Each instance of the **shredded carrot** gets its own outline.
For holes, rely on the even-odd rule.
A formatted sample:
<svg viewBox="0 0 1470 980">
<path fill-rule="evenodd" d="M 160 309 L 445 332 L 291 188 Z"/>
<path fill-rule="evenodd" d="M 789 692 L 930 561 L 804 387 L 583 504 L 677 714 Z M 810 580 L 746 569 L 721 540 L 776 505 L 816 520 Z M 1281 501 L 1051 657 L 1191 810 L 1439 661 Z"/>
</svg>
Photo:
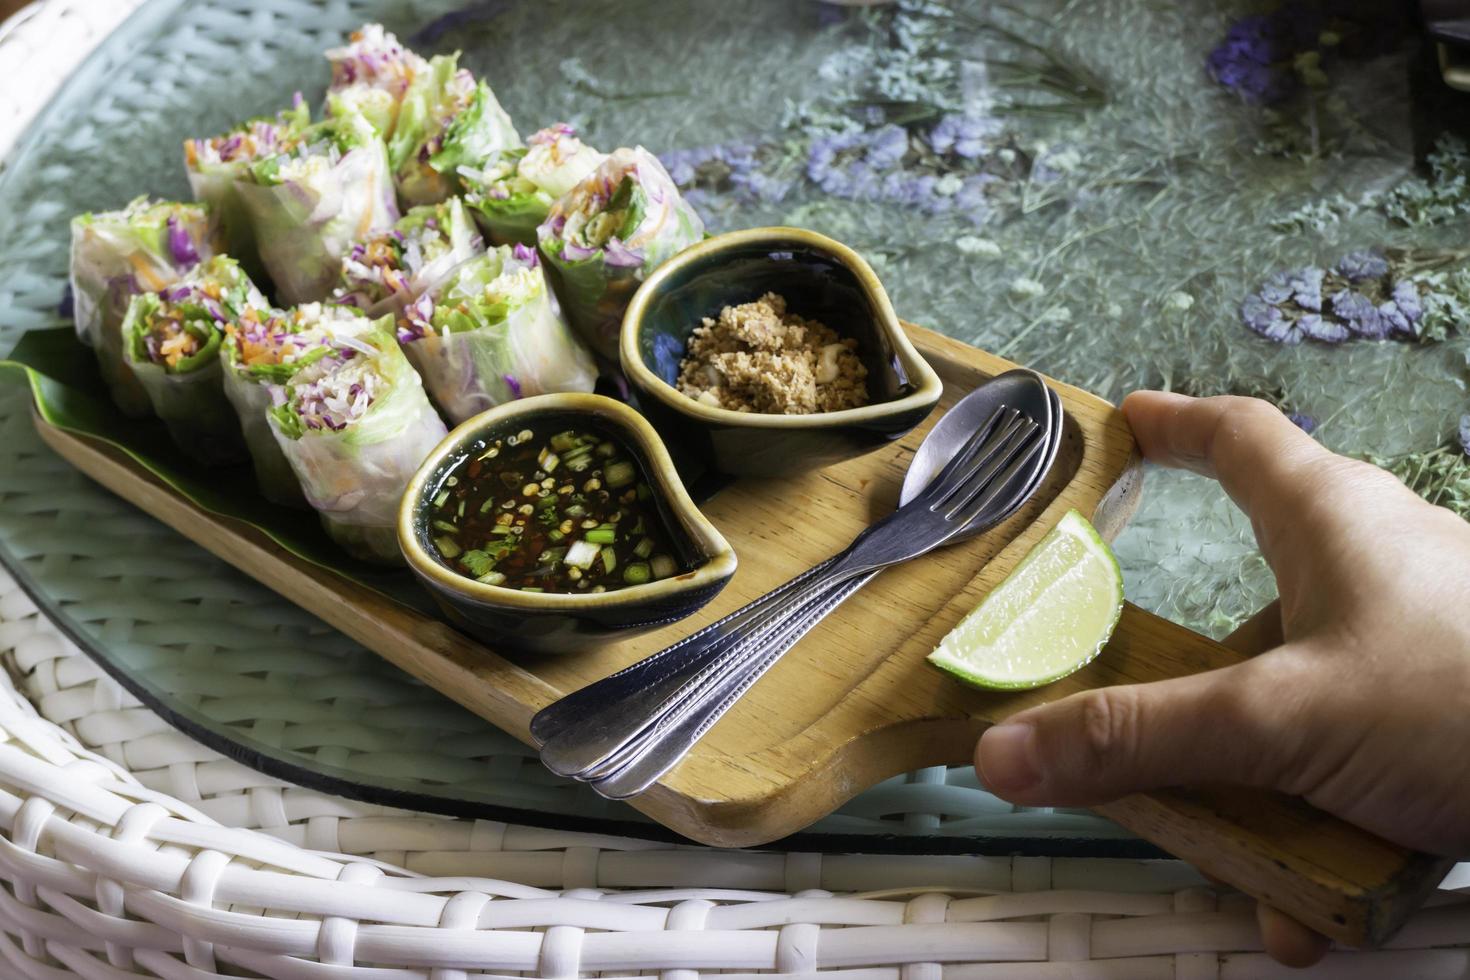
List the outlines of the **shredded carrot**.
<svg viewBox="0 0 1470 980">
<path fill-rule="evenodd" d="M 155 292 L 163 290 L 168 284 L 159 274 L 157 270 L 142 253 L 134 252 L 128 257 L 140 284 L 148 291 Z"/>
</svg>

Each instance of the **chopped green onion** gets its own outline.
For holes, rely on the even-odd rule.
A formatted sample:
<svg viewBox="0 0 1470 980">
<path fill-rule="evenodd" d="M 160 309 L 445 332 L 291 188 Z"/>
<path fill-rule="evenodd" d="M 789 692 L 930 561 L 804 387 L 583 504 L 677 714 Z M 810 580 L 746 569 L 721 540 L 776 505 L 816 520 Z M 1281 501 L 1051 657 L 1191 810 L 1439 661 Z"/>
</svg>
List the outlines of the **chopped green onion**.
<svg viewBox="0 0 1470 980">
<path fill-rule="evenodd" d="M 465 500 L 460 500 L 458 505 L 457 512 L 457 516 L 463 518 L 465 510 L 466 502 Z"/>
<path fill-rule="evenodd" d="M 561 561 L 565 556 L 568 549 L 564 547 L 545 549 L 538 557 L 537 564 L 546 564 Z"/>
<path fill-rule="evenodd" d="M 507 576 L 497 571 L 491 571 L 483 575 L 477 577 L 477 581 L 489 585 L 500 585 L 506 581 Z"/>
<path fill-rule="evenodd" d="M 604 480 L 609 487 L 616 489 L 630 484 L 636 479 L 637 473 L 634 464 L 625 460 L 619 460 L 609 464 L 604 471 Z"/>
<path fill-rule="evenodd" d="M 512 535 L 520 533 L 520 529 L 513 525 L 497 525 L 491 529 L 491 534 L 504 535 Z"/>
<path fill-rule="evenodd" d="M 615 445 L 609 441 L 605 441 L 598 444 L 596 448 L 597 454 L 605 459 L 613 456 L 616 451 Z"/>
<path fill-rule="evenodd" d="M 660 554 L 653 557 L 651 561 L 651 569 L 655 577 L 660 579 L 668 577 L 674 574 L 677 567 L 673 559 L 667 555 Z"/>
<path fill-rule="evenodd" d="M 440 553 L 446 559 L 453 559 L 460 555 L 462 550 L 458 544 L 451 538 L 447 536 L 443 536 L 433 540 Z"/>
<path fill-rule="evenodd" d="M 633 553 L 636 557 L 646 559 L 651 555 L 654 545 L 653 539 L 645 537 L 633 548 Z"/>
<path fill-rule="evenodd" d="M 651 573 L 649 564 L 642 562 L 637 562 L 627 565 L 622 573 L 624 582 L 631 585 L 642 584 L 650 581 Z"/>
<path fill-rule="evenodd" d="M 495 504 L 493 497 L 488 497 L 482 504 L 479 509 L 479 514 L 486 514 Z"/>
<path fill-rule="evenodd" d="M 541 509 L 553 508 L 557 505 L 558 501 L 557 495 L 553 494 L 548 494 L 547 496 L 539 498 L 536 506 Z"/>
<path fill-rule="evenodd" d="M 614 543 L 617 537 L 616 530 L 604 527 L 599 527 L 587 531 L 584 536 L 587 541 L 602 545 L 609 545 Z"/>
<path fill-rule="evenodd" d="M 527 586 L 521 588 L 520 591 L 528 593 L 542 593 L 546 590 L 542 589 L 544 588 Z"/>
<path fill-rule="evenodd" d="M 432 522 L 432 527 L 439 530 L 447 532 L 451 534 L 457 533 L 459 529 L 456 525 L 450 522 L 442 520 L 436 520 Z"/>
<path fill-rule="evenodd" d="M 442 508 L 447 501 L 450 495 L 450 491 L 446 489 L 440 492 L 434 499 L 433 503 L 436 508 Z"/>
<path fill-rule="evenodd" d="M 571 430 L 567 430 L 555 434 L 549 438 L 549 444 L 553 450 L 563 453 L 579 447 L 581 443 L 575 432 Z"/>
<path fill-rule="evenodd" d="M 601 553 L 602 562 L 605 572 L 610 574 L 616 569 L 617 565 L 616 555 L 613 549 L 609 548 L 604 548 Z"/>
<path fill-rule="evenodd" d="M 493 570 L 496 559 L 486 551 L 477 549 L 464 552 L 458 557 L 462 564 L 469 570 L 470 574 L 478 578 Z"/>
<path fill-rule="evenodd" d="M 596 559 L 601 549 L 598 544 L 584 540 L 574 542 L 570 547 L 565 558 L 566 565 L 585 570 L 589 568 Z"/>
<path fill-rule="evenodd" d="M 558 529 L 554 529 L 548 532 L 548 539 L 554 542 L 558 542 L 563 541 L 566 535 Z"/>
<path fill-rule="evenodd" d="M 577 518 L 585 516 L 588 513 L 586 507 L 579 503 L 573 503 L 565 508 L 564 512 L 568 517 Z"/>
<path fill-rule="evenodd" d="M 560 460 L 558 455 L 549 449 L 543 449 L 538 456 L 538 461 L 544 471 L 549 474 L 555 470 Z"/>
</svg>

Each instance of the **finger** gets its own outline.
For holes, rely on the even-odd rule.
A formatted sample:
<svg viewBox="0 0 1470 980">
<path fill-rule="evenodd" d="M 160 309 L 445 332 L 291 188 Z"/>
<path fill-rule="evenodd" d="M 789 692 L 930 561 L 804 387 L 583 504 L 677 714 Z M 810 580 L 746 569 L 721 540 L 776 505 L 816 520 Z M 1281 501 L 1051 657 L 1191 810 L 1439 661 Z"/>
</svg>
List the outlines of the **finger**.
<svg viewBox="0 0 1470 980">
<path fill-rule="evenodd" d="M 1218 479 L 1228 494 L 1253 518 L 1260 518 L 1269 506 L 1299 492 L 1313 466 L 1335 457 L 1293 424 L 1276 407 L 1257 399 L 1226 396 L 1198 399 L 1172 393 L 1141 391 L 1128 395 L 1122 406 L 1145 457 L 1168 467 L 1185 468 Z"/>
<path fill-rule="evenodd" d="M 1275 960 L 1285 966 L 1293 968 L 1306 968 L 1314 965 L 1323 959 L 1330 947 L 1329 940 L 1279 911 L 1263 904 L 1257 904 L 1256 913 L 1265 951 Z"/>
<path fill-rule="evenodd" d="M 1037 806 L 1075 806 L 1104 803 L 1132 792 L 1179 785 L 1214 782 L 1269 786 L 1280 770 L 1279 747 L 1290 743 L 1282 734 L 1283 717 L 1265 706 L 1277 703 L 1258 688 L 1265 682 L 1255 660 L 1202 674 L 1148 684 L 1108 687 L 1080 693 L 1016 715 L 983 733 L 976 750 L 976 767 L 987 789 L 1014 803 Z"/>
<path fill-rule="evenodd" d="M 1228 636 L 1221 641 L 1224 646 L 1242 655 L 1253 656 L 1281 645 L 1284 641 L 1280 599 L 1272 601 L 1240 625 Z"/>
</svg>

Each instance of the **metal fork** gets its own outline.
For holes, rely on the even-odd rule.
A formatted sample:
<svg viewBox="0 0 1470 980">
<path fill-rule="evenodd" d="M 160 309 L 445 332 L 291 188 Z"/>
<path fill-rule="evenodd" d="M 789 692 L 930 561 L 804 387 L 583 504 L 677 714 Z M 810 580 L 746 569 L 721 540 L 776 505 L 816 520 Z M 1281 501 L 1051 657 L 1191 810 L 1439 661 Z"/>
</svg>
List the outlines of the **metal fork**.
<svg viewBox="0 0 1470 980">
<path fill-rule="evenodd" d="M 830 592 L 817 594 L 758 636 L 746 642 L 744 652 L 732 651 L 730 660 L 741 661 L 712 674 L 702 687 L 664 715 L 657 726 L 650 726 L 596 770 L 583 776 L 603 796 L 619 799 L 639 794 L 677 763 L 725 712 L 809 630 L 878 572 L 874 571 L 856 576 Z M 1029 464 L 1036 451 L 1023 451 L 994 482 L 995 487 L 1004 486 L 1021 468 Z"/>
<path fill-rule="evenodd" d="M 799 626 L 787 617 L 804 609 L 811 613 L 825 597 L 829 602 L 846 583 L 932 550 L 963 529 L 1043 447 L 1039 425 L 1012 409 L 1003 409 L 981 428 L 916 498 L 859 535 L 845 551 L 714 625 L 658 654 L 568 696 L 542 712 L 533 722 L 532 733 L 543 740 L 542 759 L 555 772 L 587 780 L 609 777 L 675 727 L 684 732 L 690 712 L 704 704 L 712 693 L 720 693 L 717 712 L 696 727 L 699 734 L 817 620 Z M 765 639 L 783 640 L 772 657 L 759 656 Z M 746 679 L 744 669 L 756 671 Z"/>
</svg>

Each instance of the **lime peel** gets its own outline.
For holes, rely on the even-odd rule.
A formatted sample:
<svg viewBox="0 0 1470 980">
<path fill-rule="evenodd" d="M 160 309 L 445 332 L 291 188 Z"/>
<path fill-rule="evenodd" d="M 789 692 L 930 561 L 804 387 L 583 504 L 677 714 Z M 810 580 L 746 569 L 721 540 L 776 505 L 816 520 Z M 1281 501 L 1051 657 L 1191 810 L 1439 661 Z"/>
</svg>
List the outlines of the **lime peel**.
<svg viewBox="0 0 1470 980">
<path fill-rule="evenodd" d="M 1112 634 L 1123 608 L 1123 579 L 1116 558 L 1096 530 L 1077 510 L 1071 510 L 964 619 L 960 620 L 927 658 L 929 663 L 967 684 L 991 690 L 1020 690 L 1044 686 L 1072 673 L 1095 658 Z"/>
</svg>

